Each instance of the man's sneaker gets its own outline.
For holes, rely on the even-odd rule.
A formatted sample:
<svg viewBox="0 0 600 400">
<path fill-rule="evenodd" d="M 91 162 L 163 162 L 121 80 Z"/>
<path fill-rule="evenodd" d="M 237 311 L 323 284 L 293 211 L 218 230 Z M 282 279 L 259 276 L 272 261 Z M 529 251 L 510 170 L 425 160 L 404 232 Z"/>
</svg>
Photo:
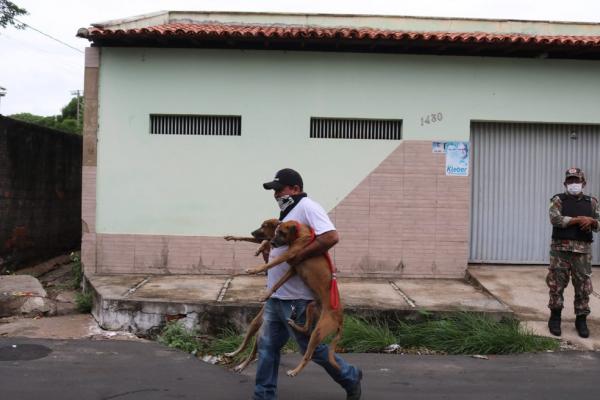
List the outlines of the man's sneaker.
<svg viewBox="0 0 600 400">
<path fill-rule="evenodd" d="M 360 400 L 362 393 L 361 386 L 362 374 L 362 370 L 358 368 L 358 380 L 356 384 L 354 385 L 352 389 L 347 392 L 347 400 Z"/>
<path fill-rule="evenodd" d="M 589 332 L 586 321 L 586 315 L 579 315 L 577 316 L 576 317 L 575 326 L 578 333 L 580 337 L 584 338 L 588 338 L 589 336 Z"/>
</svg>

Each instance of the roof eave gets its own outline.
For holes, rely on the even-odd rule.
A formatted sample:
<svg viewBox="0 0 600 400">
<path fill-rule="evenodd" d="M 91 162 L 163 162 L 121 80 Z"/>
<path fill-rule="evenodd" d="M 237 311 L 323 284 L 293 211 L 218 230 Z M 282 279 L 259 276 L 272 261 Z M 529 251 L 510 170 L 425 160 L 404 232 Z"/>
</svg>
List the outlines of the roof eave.
<svg viewBox="0 0 600 400">
<path fill-rule="evenodd" d="M 469 43 L 445 41 L 409 40 L 402 41 L 380 40 L 357 40 L 337 38 L 321 39 L 307 38 L 303 40 L 280 38 L 217 36 L 189 37 L 154 35 L 148 35 L 135 37 L 114 35 L 100 38 L 90 38 L 94 46 L 115 47 L 193 48 L 240 49 L 292 51 L 350 52 L 371 53 L 388 53 L 421 54 L 448 56 L 474 56 L 524 58 L 592 59 L 600 59 L 600 46 L 560 46 L 548 44 L 544 45 L 525 43 L 481 43 L 473 42 Z"/>
</svg>

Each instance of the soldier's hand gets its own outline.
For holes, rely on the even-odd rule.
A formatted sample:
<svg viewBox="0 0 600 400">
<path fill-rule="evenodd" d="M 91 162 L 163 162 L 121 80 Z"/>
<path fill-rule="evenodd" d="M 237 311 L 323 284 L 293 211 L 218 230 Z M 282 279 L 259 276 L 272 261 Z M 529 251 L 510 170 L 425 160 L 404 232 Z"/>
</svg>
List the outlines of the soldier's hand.
<svg viewBox="0 0 600 400">
<path fill-rule="evenodd" d="M 573 217 L 569 220 L 568 225 L 568 226 L 581 225 L 582 221 L 581 217 Z"/>
<path fill-rule="evenodd" d="M 576 217 L 580 220 L 579 225 L 580 229 L 587 232 L 590 231 L 595 224 L 595 220 L 594 219 L 590 217 L 583 216 L 581 217 Z"/>
</svg>

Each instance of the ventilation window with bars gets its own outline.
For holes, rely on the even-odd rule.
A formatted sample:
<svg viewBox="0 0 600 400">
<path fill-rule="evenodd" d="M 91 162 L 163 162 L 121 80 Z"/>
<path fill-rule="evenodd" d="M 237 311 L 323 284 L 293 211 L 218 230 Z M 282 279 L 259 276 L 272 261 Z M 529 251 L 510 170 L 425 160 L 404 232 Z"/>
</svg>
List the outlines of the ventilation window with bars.
<svg viewBox="0 0 600 400">
<path fill-rule="evenodd" d="M 333 139 L 353 139 L 376 140 L 401 140 L 401 132 L 402 120 L 378 119 L 350 119 L 328 118 L 311 117 L 310 126 L 310 138 Z"/>
<path fill-rule="evenodd" d="M 198 135 L 221 136 L 241 136 L 241 116 L 196 115 L 166 115 L 150 114 L 150 134 L 156 134 L 179 135 Z"/>
</svg>

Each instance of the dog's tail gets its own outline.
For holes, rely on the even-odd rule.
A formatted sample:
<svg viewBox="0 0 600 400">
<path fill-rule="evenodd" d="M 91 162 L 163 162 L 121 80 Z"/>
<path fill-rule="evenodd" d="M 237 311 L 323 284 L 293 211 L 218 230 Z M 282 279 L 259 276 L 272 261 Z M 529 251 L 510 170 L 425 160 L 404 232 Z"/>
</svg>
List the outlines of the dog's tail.
<svg viewBox="0 0 600 400">
<path fill-rule="evenodd" d="M 329 363 L 334 366 L 337 370 L 341 369 L 339 365 L 335 359 L 335 351 L 338 343 L 342 336 L 343 330 L 343 321 L 339 326 L 335 336 L 330 343 L 328 355 Z"/>
</svg>

